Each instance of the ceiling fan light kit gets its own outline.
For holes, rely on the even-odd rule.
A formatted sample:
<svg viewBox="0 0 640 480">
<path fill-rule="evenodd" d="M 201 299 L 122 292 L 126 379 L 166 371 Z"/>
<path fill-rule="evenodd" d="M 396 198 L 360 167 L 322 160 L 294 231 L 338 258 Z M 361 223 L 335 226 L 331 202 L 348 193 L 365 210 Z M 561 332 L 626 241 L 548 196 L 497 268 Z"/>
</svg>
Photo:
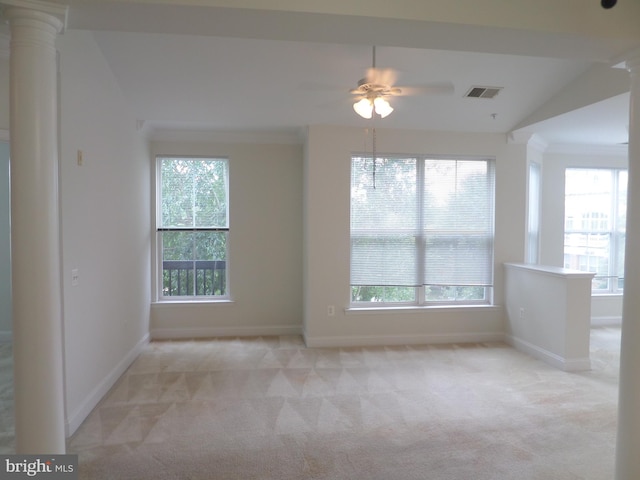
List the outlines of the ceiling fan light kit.
<svg viewBox="0 0 640 480">
<path fill-rule="evenodd" d="M 376 97 L 372 100 L 368 98 L 363 98 L 353 104 L 354 111 L 363 118 L 368 119 L 372 118 L 373 111 L 382 118 L 384 118 L 394 111 L 393 109 L 387 100 L 382 97 Z"/>
<path fill-rule="evenodd" d="M 381 118 L 384 118 L 393 112 L 393 109 L 387 100 L 382 97 L 376 97 L 373 102 L 375 112 L 381 116 Z"/>
<path fill-rule="evenodd" d="M 372 67 L 368 69 L 365 78 L 360 79 L 356 88 L 350 90 L 350 93 L 357 96 L 353 108 L 357 114 L 366 119 L 371 119 L 374 112 L 382 118 L 388 117 L 394 110 L 386 99 L 393 96 L 416 95 L 424 95 L 453 94 L 453 86 L 450 81 L 445 84 L 415 86 L 411 87 L 399 87 L 394 85 L 397 74 L 392 68 L 376 68 L 376 46 L 372 48 Z"/>
<path fill-rule="evenodd" d="M 373 109 L 373 105 L 371 101 L 366 98 L 363 98 L 355 103 L 354 102 L 353 108 L 356 113 L 362 117 L 366 119 L 372 118 Z"/>
</svg>

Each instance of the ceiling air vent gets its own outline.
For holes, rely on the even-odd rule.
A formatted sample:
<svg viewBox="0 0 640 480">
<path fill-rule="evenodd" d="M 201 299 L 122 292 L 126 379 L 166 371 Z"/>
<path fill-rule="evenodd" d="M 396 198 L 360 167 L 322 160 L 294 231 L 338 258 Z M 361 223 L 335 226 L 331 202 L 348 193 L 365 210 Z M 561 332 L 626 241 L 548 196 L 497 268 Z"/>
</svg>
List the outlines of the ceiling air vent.
<svg viewBox="0 0 640 480">
<path fill-rule="evenodd" d="M 464 96 L 471 98 L 486 98 L 490 99 L 495 97 L 503 87 L 487 87 L 475 86 L 470 88 Z"/>
</svg>

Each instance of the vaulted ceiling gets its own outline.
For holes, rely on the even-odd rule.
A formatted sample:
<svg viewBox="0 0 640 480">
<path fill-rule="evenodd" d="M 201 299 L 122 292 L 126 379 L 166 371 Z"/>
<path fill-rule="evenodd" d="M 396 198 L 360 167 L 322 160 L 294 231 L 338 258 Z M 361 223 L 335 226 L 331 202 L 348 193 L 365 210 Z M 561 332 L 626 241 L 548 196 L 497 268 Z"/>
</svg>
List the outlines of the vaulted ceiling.
<svg viewBox="0 0 640 480">
<path fill-rule="evenodd" d="M 355 115 L 349 92 L 372 64 L 372 45 L 376 45 L 376 65 L 397 70 L 397 84 L 412 86 L 452 82 L 454 94 L 397 97 L 390 100 L 395 110 L 388 118 L 374 120 L 379 127 L 453 131 L 538 133 L 547 143 L 615 145 L 628 141 L 628 73 L 622 68 L 611 68 L 640 45 L 640 32 L 634 19 L 640 18 L 640 1 L 622 0 L 612 9 L 601 8 L 599 0 L 520 0 L 514 3 L 497 0 L 398 0 L 393 2 L 374 0 L 329 1 L 257 0 L 132 0 L 113 2 L 90 0 L 70 0 L 67 29 L 90 29 L 137 117 L 155 129 L 293 132 L 310 123 L 362 126 L 371 123 Z M 503 87 L 494 99 L 464 98 L 469 88 L 476 85 Z"/>
</svg>

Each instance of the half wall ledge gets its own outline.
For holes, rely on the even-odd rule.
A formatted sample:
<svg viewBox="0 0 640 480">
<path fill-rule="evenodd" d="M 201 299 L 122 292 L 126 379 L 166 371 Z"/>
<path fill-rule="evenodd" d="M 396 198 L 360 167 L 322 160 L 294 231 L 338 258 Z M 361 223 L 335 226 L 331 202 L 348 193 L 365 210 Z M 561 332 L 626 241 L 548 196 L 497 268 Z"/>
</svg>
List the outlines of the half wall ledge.
<svg viewBox="0 0 640 480">
<path fill-rule="evenodd" d="M 578 371 L 591 369 L 589 354 L 591 319 L 591 283 L 595 274 L 552 266 L 505 263 L 505 299 L 507 322 L 505 340 L 518 350 L 540 359 L 557 368 L 567 371 Z"/>
</svg>

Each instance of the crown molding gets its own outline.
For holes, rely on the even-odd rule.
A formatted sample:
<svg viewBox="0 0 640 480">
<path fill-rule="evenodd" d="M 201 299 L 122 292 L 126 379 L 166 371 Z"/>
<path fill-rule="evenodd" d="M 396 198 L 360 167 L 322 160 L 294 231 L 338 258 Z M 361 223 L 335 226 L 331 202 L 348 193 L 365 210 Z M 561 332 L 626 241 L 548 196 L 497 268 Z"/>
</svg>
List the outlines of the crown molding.
<svg viewBox="0 0 640 480">
<path fill-rule="evenodd" d="M 548 148 L 549 144 L 543 137 L 538 134 L 530 132 L 522 131 L 512 131 L 507 134 L 507 144 L 513 144 L 526 145 L 531 148 L 543 154 Z"/>
<path fill-rule="evenodd" d="M 549 144 L 544 138 L 537 134 L 533 134 L 527 143 L 527 146 L 543 154 L 549 148 Z"/>
<path fill-rule="evenodd" d="M 182 142 L 212 143 L 249 144 L 275 144 L 298 145 L 304 142 L 303 132 L 297 131 L 231 131 L 209 130 L 180 130 L 151 128 L 149 136 L 150 140 L 155 141 Z"/>
<path fill-rule="evenodd" d="M 589 156 L 603 156 L 628 157 L 628 145 L 616 145 L 564 144 L 550 144 L 545 153 L 556 154 L 578 155 Z"/>
</svg>

